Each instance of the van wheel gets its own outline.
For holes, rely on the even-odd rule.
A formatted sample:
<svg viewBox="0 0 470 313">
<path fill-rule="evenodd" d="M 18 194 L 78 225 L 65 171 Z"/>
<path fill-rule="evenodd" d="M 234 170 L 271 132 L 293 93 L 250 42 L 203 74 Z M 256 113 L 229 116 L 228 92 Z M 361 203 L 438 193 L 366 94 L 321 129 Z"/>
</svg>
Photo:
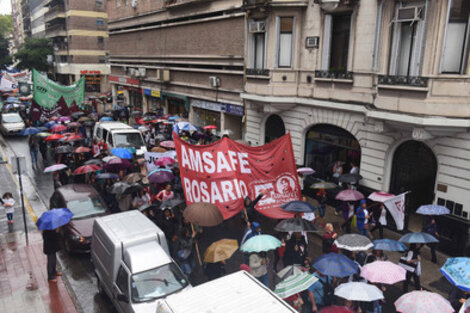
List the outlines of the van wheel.
<svg viewBox="0 0 470 313">
<path fill-rule="evenodd" d="M 100 280 L 98 276 L 97 277 L 97 283 L 98 293 L 103 296 L 106 296 L 106 294 L 104 290 Z"/>
</svg>

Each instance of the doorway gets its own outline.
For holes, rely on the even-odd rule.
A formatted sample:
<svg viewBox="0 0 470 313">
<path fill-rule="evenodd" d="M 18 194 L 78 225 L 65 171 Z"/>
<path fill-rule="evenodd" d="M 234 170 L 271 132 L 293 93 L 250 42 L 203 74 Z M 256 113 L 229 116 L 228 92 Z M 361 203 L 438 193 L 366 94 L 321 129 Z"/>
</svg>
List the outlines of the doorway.
<svg viewBox="0 0 470 313">
<path fill-rule="evenodd" d="M 272 114 L 267 120 L 265 126 L 265 144 L 266 144 L 272 141 L 285 135 L 285 126 L 283 121 L 281 117 L 278 115 Z"/>
</svg>

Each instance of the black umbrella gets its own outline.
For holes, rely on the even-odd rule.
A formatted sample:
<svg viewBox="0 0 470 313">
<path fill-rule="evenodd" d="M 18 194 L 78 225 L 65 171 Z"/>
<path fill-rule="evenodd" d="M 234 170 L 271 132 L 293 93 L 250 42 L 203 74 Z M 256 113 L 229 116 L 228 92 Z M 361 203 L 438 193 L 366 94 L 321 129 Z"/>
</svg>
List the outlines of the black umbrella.
<svg viewBox="0 0 470 313">
<path fill-rule="evenodd" d="M 55 153 L 60 154 L 64 154 L 73 152 L 73 148 L 71 146 L 67 145 L 63 146 L 60 146 L 56 148 Z"/>
<path fill-rule="evenodd" d="M 310 213 L 316 210 L 316 208 L 311 204 L 307 202 L 303 201 L 292 201 L 282 205 L 281 208 L 285 211 L 289 212 L 304 213 Z"/>
<path fill-rule="evenodd" d="M 144 189 L 144 188 L 141 184 L 137 183 L 133 183 L 122 193 L 125 194 L 132 194 L 140 191 Z"/>
<path fill-rule="evenodd" d="M 169 208 L 173 208 L 181 204 L 185 203 L 185 200 L 179 199 L 170 199 L 163 201 L 160 205 L 160 209 Z"/>
<path fill-rule="evenodd" d="M 362 176 L 358 174 L 354 174 L 346 173 L 348 174 L 344 174 L 339 177 L 339 182 L 349 184 L 357 184 L 362 178 Z"/>
<path fill-rule="evenodd" d="M 94 121 L 86 121 L 82 124 L 87 127 L 92 127 L 95 123 Z"/>
<path fill-rule="evenodd" d="M 75 112 L 70 115 L 75 119 L 79 119 L 81 117 L 87 115 L 84 112 L 81 111 Z"/>
<path fill-rule="evenodd" d="M 131 116 L 135 116 L 142 115 L 142 112 L 140 111 L 132 111 L 131 114 Z"/>
<path fill-rule="evenodd" d="M 103 163 L 102 160 L 98 159 L 91 159 L 89 160 L 85 162 L 84 161 L 84 165 L 101 165 Z"/>
<path fill-rule="evenodd" d="M 158 207 L 158 205 L 152 204 L 145 204 L 138 207 L 139 212 L 140 211 L 143 211 L 149 209 L 157 209 Z"/>
<path fill-rule="evenodd" d="M 126 189 L 130 187 L 130 184 L 123 182 L 118 182 L 114 184 L 109 188 L 109 192 L 115 194 L 123 194 L 126 190 Z"/>
<path fill-rule="evenodd" d="M 292 219 L 287 219 L 282 221 L 276 225 L 274 229 L 277 231 L 282 232 L 303 232 L 301 231 L 308 232 L 316 232 L 320 231 L 315 225 L 308 221 L 302 218 L 290 218 Z"/>
</svg>

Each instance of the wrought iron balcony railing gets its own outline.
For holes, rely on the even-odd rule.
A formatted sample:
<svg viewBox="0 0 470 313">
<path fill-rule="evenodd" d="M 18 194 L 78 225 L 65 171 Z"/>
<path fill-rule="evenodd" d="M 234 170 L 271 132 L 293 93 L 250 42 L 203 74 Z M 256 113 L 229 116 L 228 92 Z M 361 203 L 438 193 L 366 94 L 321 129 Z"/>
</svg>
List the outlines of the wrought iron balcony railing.
<svg viewBox="0 0 470 313">
<path fill-rule="evenodd" d="M 428 78 L 424 77 L 416 76 L 407 76 L 387 75 L 379 75 L 378 78 L 378 84 L 381 85 L 391 85 L 417 87 L 426 88 L 428 85 Z"/>
<path fill-rule="evenodd" d="M 270 70 L 268 69 L 249 68 L 248 68 L 246 69 L 246 73 L 247 75 L 258 76 L 267 76 L 267 78 L 270 74 Z"/>
<path fill-rule="evenodd" d="M 316 70 L 315 73 L 315 77 L 317 78 L 332 79 L 351 80 L 353 79 L 353 72 L 345 71 L 341 71 L 323 70 Z"/>
</svg>

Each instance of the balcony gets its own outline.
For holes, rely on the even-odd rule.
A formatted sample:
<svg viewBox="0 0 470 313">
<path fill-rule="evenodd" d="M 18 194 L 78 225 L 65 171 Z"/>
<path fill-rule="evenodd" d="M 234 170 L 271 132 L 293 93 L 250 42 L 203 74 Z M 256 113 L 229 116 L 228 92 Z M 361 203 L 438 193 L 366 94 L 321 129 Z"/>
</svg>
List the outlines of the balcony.
<svg viewBox="0 0 470 313">
<path fill-rule="evenodd" d="M 322 81 L 339 81 L 352 82 L 353 78 L 353 72 L 345 71 L 324 70 L 316 70 L 315 73 L 315 80 Z"/>
<path fill-rule="evenodd" d="M 288 6 L 290 7 L 299 6 L 303 7 L 308 6 L 308 0 L 243 0 L 243 9 L 246 10 L 250 10 L 271 6 Z"/>
<path fill-rule="evenodd" d="M 61 18 L 61 19 L 65 19 L 65 9 L 63 5 L 57 5 L 50 7 L 48 12 L 44 15 L 44 20 L 46 23 L 49 22 L 53 21 L 53 20 Z"/>
<path fill-rule="evenodd" d="M 260 76 L 264 78 L 269 78 L 270 74 L 270 70 L 268 69 L 249 68 L 248 68 L 246 70 L 246 75 L 249 76 Z"/>
<path fill-rule="evenodd" d="M 421 88 L 427 88 L 428 86 L 428 78 L 426 77 L 414 76 L 401 76 L 383 75 L 379 75 L 378 78 L 378 83 L 379 85 L 390 86 L 401 86 Z"/>
<path fill-rule="evenodd" d="M 169 8 L 174 7 L 182 6 L 188 4 L 192 4 L 196 2 L 204 2 L 207 0 L 164 0 L 164 6 Z"/>
<path fill-rule="evenodd" d="M 67 35 L 65 24 L 55 24 L 51 26 L 48 26 L 46 29 L 46 33 L 45 37 L 47 38 L 62 37 L 66 37 Z"/>
</svg>

